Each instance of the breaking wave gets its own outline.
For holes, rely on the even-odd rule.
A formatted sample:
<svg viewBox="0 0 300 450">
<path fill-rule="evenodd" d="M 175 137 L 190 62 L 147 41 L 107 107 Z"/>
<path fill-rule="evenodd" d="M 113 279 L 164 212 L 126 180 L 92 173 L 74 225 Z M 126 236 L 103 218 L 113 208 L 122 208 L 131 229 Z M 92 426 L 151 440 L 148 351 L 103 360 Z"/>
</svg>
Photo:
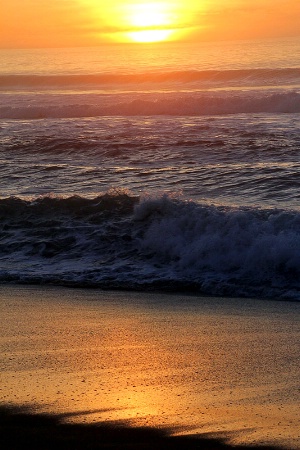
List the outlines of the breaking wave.
<svg viewBox="0 0 300 450">
<path fill-rule="evenodd" d="M 0 107 L 0 119 L 30 119 L 53 118 L 70 118 L 108 116 L 150 116 L 159 115 L 182 116 L 196 116 L 253 113 L 300 113 L 300 92 L 287 90 L 285 91 L 226 91 L 182 93 L 160 93 L 125 95 L 100 95 L 94 94 L 88 95 L 68 95 L 50 96 L 41 98 L 37 97 L 32 101 L 25 96 L 22 100 L 20 95 L 16 103 L 12 98 L 5 98 Z"/>
<path fill-rule="evenodd" d="M 94 87 L 92 88 L 111 85 L 126 85 L 154 83 L 154 84 L 177 83 L 199 83 L 206 87 L 213 87 L 221 85 L 234 86 L 246 86 L 287 85 L 300 83 L 300 68 L 288 68 L 264 69 L 206 70 L 202 71 L 196 70 L 187 70 L 160 72 L 121 73 L 85 74 L 48 75 L 20 74 L 0 75 L 0 89 L 39 88 L 67 88 L 74 89 L 75 86 L 80 89 Z"/>
<path fill-rule="evenodd" d="M 34 199 L 8 198 L 0 200 L 1 228 L 0 255 L 0 282 L 29 283 L 48 283 L 73 286 L 97 287 L 108 289 L 152 289 L 180 291 L 214 295 L 275 297 L 285 299 L 300 300 L 300 212 L 274 209 L 234 208 L 200 204 L 164 195 L 155 197 L 135 197 L 125 191 L 112 191 L 91 199 L 78 196 L 64 198 L 47 196 Z"/>
</svg>

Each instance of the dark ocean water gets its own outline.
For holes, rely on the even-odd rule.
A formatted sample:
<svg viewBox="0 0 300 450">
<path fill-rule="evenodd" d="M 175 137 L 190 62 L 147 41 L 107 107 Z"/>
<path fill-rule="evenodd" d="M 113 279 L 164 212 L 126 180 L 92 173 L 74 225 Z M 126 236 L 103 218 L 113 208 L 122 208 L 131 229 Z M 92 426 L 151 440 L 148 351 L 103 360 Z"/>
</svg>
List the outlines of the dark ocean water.
<svg viewBox="0 0 300 450">
<path fill-rule="evenodd" d="M 194 47 L 184 54 L 175 47 L 167 62 L 161 55 L 144 62 L 150 56 L 132 54 L 126 65 L 123 54 L 95 59 L 95 50 L 90 52 L 90 59 L 80 60 L 78 50 L 66 56 L 43 52 L 44 70 L 38 70 L 33 53 L 5 53 L 4 68 L 0 74 L 0 282 L 47 283 L 125 289 L 153 289 L 196 292 L 213 295 L 273 297 L 300 300 L 300 212 L 299 208 L 300 126 L 300 54 L 284 52 L 288 45 L 295 49 L 295 42 L 252 47 L 249 43 L 233 45 L 224 52 L 218 66 L 215 47 L 209 60 L 207 49 Z M 252 52 L 247 60 L 245 54 L 246 44 Z M 201 65 L 201 52 L 207 56 Z"/>
</svg>

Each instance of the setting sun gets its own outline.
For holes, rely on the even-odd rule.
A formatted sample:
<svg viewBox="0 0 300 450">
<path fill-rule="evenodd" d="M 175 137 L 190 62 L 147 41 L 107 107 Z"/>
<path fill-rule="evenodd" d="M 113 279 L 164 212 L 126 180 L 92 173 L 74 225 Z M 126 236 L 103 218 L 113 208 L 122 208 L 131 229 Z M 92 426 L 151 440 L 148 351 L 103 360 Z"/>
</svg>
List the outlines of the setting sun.
<svg viewBox="0 0 300 450">
<path fill-rule="evenodd" d="M 145 27 L 162 26 L 168 24 L 169 20 L 167 12 L 165 10 L 165 6 L 161 4 L 153 3 L 146 3 L 139 5 L 133 5 L 131 13 L 131 19 L 132 25 L 139 27 Z"/>
<path fill-rule="evenodd" d="M 176 19 L 175 15 L 171 8 L 170 4 L 163 2 L 150 2 L 146 3 L 129 5 L 128 8 L 126 20 L 128 21 L 129 26 L 133 28 L 133 31 L 128 32 L 127 35 L 130 40 L 136 42 L 155 42 L 168 40 L 174 32 L 172 28 Z"/>
<path fill-rule="evenodd" d="M 203 0 L 92 0 L 63 0 L 52 2 L 45 0 L 11 0 L 1 5 L 0 24 L 0 48 L 47 47 L 69 47 L 96 46 L 105 43 L 147 43 L 163 41 L 185 41 L 194 42 L 268 38 L 299 35 L 299 23 L 300 11 L 299 0 L 287 0 L 283 2 L 267 0 Z"/>
<path fill-rule="evenodd" d="M 151 30 L 144 30 L 132 32 L 129 32 L 128 35 L 131 40 L 137 42 L 142 42 L 146 43 L 157 42 L 166 40 L 170 37 L 173 32 L 172 30 L 153 30 L 149 29 Z"/>
</svg>

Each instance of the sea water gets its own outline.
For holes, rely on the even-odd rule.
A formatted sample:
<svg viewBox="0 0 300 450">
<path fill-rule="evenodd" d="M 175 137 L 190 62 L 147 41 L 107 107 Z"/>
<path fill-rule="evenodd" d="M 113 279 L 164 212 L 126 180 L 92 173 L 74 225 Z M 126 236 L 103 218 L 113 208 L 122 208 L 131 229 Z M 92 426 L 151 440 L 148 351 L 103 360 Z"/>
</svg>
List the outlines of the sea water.
<svg viewBox="0 0 300 450">
<path fill-rule="evenodd" d="M 299 208 L 300 128 L 300 40 L 290 38 L 283 40 L 248 41 L 214 43 L 124 44 L 90 48 L 23 50 L 1 50 L 0 85 L 0 228 L 0 282 L 45 283 L 118 289 L 182 290 L 211 295 L 251 296 L 300 300 L 300 212 Z"/>
</svg>

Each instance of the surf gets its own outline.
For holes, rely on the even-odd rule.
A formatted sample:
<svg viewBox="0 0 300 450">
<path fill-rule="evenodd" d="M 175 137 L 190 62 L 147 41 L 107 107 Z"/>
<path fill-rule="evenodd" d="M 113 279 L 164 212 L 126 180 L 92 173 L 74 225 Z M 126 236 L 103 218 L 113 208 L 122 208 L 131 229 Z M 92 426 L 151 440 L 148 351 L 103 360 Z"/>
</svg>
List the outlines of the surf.
<svg viewBox="0 0 300 450">
<path fill-rule="evenodd" d="M 233 208 L 202 204 L 171 197 L 167 195 L 137 197 L 125 191 L 116 190 L 90 199 L 79 196 L 66 197 L 43 197 L 31 200 L 8 198 L 0 200 L 0 210 L 2 218 L 1 263 L 0 278 L 2 282 L 50 284 L 117 289 L 179 291 L 212 295 L 272 298 L 299 300 L 300 296 L 299 270 L 300 264 L 300 212 L 281 209 L 262 209 L 246 207 Z"/>
</svg>

